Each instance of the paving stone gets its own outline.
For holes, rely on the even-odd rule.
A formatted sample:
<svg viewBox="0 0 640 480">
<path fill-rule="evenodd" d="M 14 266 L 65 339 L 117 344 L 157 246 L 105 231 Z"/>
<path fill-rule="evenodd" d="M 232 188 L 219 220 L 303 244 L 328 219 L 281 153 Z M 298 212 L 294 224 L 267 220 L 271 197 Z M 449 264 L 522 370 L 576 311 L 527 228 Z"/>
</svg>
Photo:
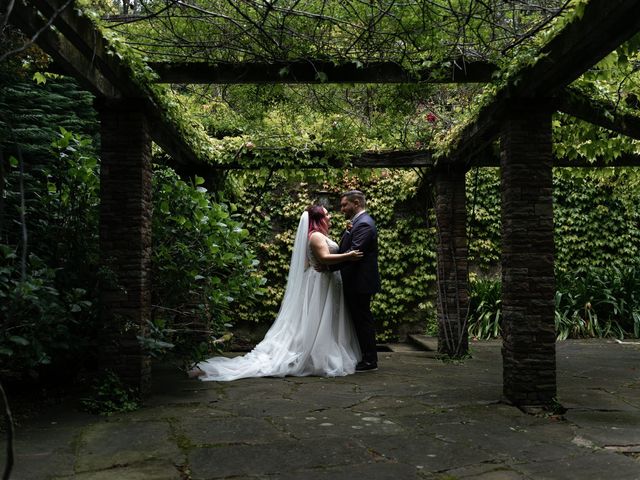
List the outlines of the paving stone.
<svg viewBox="0 0 640 480">
<path fill-rule="evenodd" d="M 198 446 L 237 443 L 245 443 L 249 444 L 260 443 L 266 443 L 278 440 L 284 440 L 288 437 L 265 419 L 236 417 L 208 418 L 210 419 L 184 417 L 177 422 L 175 427 L 178 432 L 189 444 Z"/>
<path fill-rule="evenodd" d="M 189 456 L 189 461 L 193 480 L 199 480 L 221 478 L 228 476 L 267 475 L 286 474 L 291 471 L 314 468 L 318 469 L 342 465 L 361 464 L 374 461 L 373 457 L 363 445 L 354 440 L 342 439 L 328 439 L 322 438 L 298 441 L 276 442 L 270 444 L 250 445 L 233 445 L 210 448 L 202 448 L 192 451 Z"/>
<path fill-rule="evenodd" d="M 489 453 L 473 447 L 473 441 L 456 442 L 451 440 L 445 436 L 433 435 L 410 435 L 380 436 L 362 437 L 362 441 L 367 448 L 378 456 L 388 461 L 411 465 L 424 472 L 436 472 L 453 468 L 458 466 L 462 463 L 469 464 L 492 460 L 493 456 Z"/>
<path fill-rule="evenodd" d="M 619 454 L 604 452 L 588 452 L 583 454 L 550 461 L 531 461 L 516 465 L 512 467 L 536 480 L 569 480 L 594 479 L 638 480 L 640 476 L 640 466 L 638 462 Z"/>
<path fill-rule="evenodd" d="M 52 474 L 67 475 L 74 473 L 75 453 L 75 440 L 79 433 L 75 428 L 63 427 L 49 424 L 46 428 L 17 429 L 14 441 L 14 466 L 11 479 L 18 480 L 48 479 Z M 6 443 L 2 441 L 0 446 L 2 453 L 2 465 L 4 465 Z"/>
<path fill-rule="evenodd" d="M 141 410 L 106 418 L 81 414 L 73 404 L 44 408 L 40 416 L 17 428 L 16 452 L 17 464 L 13 480 L 77 479 L 180 479 L 179 465 L 193 480 L 225 478 L 244 479 L 436 479 L 524 480 L 555 479 L 640 479 L 639 443 L 640 405 L 640 348 L 623 348 L 607 340 L 560 342 L 558 346 L 558 394 L 570 407 L 564 417 L 528 414 L 502 402 L 500 342 L 471 342 L 473 357 L 461 364 L 443 363 L 426 354 L 392 352 L 380 354 L 380 371 L 330 379 L 316 377 L 247 379 L 234 382 L 202 382 L 188 378 L 174 366 L 161 365 L 154 373 L 153 393 Z"/>
<path fill-rule="evenodd" d="M 82 473 L 70 476 L 59 476 L 53 477 L 53 480 L 130 480 L 180 480 L 183 478 L 176 466 L 169 462 L 156 461 L 141 464 L 122 467 L 111 468 L 99 471 Z"/>
<path fill-rule="evenodd" d="M 631 445 L 640 445 L 640 412 L 615 411 L 573 410 L 564 414 L 568 421 L 576 424 L 579 428 L 578 432 L 581 436 L 589 439 L 597 445 L 601 447 L 608 445 L 618 446 Z"/>
<path fill-rule="evenodd" d="M 110 417 L 110 421 L 134 422 L 137 421 L 143 422 L 164 420 L 171 421 L 182 418 L 199 418 L 206 419 L 213 418 L 228 417 L 232 415 L 230 411 L 220 408 L 218 401 L 210 402 L 194 402 L 148 407 L 132 412 L 117 415 Z"/>
<path fill-rule="evenodd" d="M 137 422 L 126 423 L 120 422 L 99 424 L 89 427 L 82 434 L 76 465 L 76 472 L 97 471 L 112 467 L 144 462 L 153 459 L 168 459 L 177 464 L 182 463 L 183 456 L 176 444 L 171 439 L 170 427 L 167 423 Z"/>
<path fill-rule="evenodd" d="M 354 412 L 348 409 L 328 409 L 321 412 L 298 415 L 290 415 L 280 418 L 276 418 L 272 421 L 285 431 L 289 433 L 295 438 L 308 438 L 339 437 L 344 438 L 374 435 L 390 435 L 402 433 L 405 429 L 399 424 L 383 414 Z"/>
<path fill-rule="evenodd" d="M 508 466 L 495 462 L 486 462 L 486 463 L 471 465 L 452 469 L 445 472 L 440 472 L 423 476 L 427 480 L 449 480 L 453 479 L 480 480 L 525 480 L 527 477 Z"/>
<path fill-rule="evenodd" d="M 321 468 L 313 470 L 301 470 L 285 473 L 277 478 L 283 480 L 346 480 L 362 479 L 377 480 L 401 480 L 420 479 L 419 470 L 412 466 L 402 464 L 381 462 L 374 463 L 355 465 L 350 465 L 339 468 Z"/>
</svg>

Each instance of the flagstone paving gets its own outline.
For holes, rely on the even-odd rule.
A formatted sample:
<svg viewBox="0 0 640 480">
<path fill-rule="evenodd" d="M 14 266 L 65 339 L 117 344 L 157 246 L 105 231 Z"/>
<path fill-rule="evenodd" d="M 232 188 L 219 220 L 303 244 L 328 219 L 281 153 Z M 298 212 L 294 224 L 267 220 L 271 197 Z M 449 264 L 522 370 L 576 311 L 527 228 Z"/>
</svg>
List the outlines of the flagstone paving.
<svg viewBox="0 0 640 480">
<path fill-rule="evenodd" d="M 640 479 L 640 344 L 620 344 L 609 340 L 565 341 L 557 345 L 558 401 L 568 410 L 561 416 L 534 411 L 526 413 L 502 401 L 500 342 L 472 342 L 472 358 L 460 364 L 440 362 L 432 352 L 398 348 L 396 352 L 381 352 L 379 371 L 338 378 L 261 378 L 224 383 L 192 381 L 168 364 L 155 367 L 153 392 L 140 411 L 103 418 L 79 412 L 71 403 L 48 407 L 19 426 L 16 432 L 14 480 L 65 479 L 95 480 L 278 479 L 441 479 L 511 480 L 532 479 Z"/>
</svg>

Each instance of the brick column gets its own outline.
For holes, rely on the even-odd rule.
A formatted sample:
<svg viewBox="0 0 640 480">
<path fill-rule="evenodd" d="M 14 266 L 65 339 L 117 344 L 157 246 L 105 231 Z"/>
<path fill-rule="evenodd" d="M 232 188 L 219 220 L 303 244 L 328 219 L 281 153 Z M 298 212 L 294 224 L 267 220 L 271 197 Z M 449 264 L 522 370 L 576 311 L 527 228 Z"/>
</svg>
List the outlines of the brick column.
<svg viewBox="0 0 640 480">
<path fill-rule="evenodd" d="M 449 356 L 458 357 L 468 352 L 468 337 L 466 320 L 468 308 L 468 259 L 466 223 L 465 173 L 462 168 L 458 170 L 434 172 L 435 210 L 438 232 L 437 263 L 438 315 L 439 332 L 438 339 L 438 352 Z"/>
<path fill-rule="evenodd" d="M 501 132 L 502 247 L 503 387 L 505 397 L 516 405 L 548 405 L 556 395 L 554 300 L 555 293 L 552 182 L 551 112 L 544 101 L 519 102 L 512 106 Z"/>
<path fill-rule="evenodd" d="M 125 383 L 145 393 L 150 379 L 150 359 L 141 349 L 136 336 L 146 332 L 150 311 L 151 205 L 151 143 L 147 119 L 138 101 L 127 99 L 119 101 L 105 101 L 95 104 L 100 112 L 101 126 L 101 166 L 100 245 L 102 266 L 108 268 L 109 274 L 101 285 L 101 316 L 107 332 L 101 357 L 103 368 L 115 371 Z"/>
</svg>

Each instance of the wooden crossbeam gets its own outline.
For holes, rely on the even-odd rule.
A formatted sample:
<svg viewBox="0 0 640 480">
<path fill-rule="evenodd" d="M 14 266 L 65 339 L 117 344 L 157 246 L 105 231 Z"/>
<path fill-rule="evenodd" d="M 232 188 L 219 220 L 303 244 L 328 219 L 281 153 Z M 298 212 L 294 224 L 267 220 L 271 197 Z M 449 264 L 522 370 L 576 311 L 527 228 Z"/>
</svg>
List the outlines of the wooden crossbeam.
<svg viewBox="0 0 640 480">
<path fill-rule="evenodd" d="M 485 148 L 494 138 L 511 102 L 515 100 L 552 97 L 609 53 L 640 30 L 640 2 L 628 1 L 592 0 L 585 6 L 583 15 L 570 23 L 557 35 L 541 49 L 539 59 L 536 63 L 521 70 L 518 75 L 512 77 L 507 86 L 497 93 L 494 101 L 480 111 L 475 121 L 465 127 L 454 140 L 451 154 L 447 157 L 447 161 L 455 163 L 466 163 L 478 151 Z"/>
<path fill-rule="evenodd" d="M 273 163 L 263 167 L 249 166 L 245 163 L 236 162 L 222 165 L 203 165 L 198 168 L 181 169 L 180 173 L 184 176 L 190 176 L 197 175 L 205 177 L 214 172 L 218 172 L 222 170 L 256 170 L 260 168 L 268 168 L 272 170 L 296 170 L 338 168 L 438 168 L 430 151 L 422 150 L 418 151 L 388 151 L 366 152 L 352 156 L 346 160 L 329 157 L 328 164 L 324 162 L 312 163 L 307 163 L 295 166 Z M 616 158 L 608 158 L 600 157 L 592 159 L 582 158 L 573 159 L 561 158 L 554 158 L 553 166 L 559 168 L 573 167 L 578 168 L 633 167 L 640 167 L 640 155 L 625 154 Z M 485 150 L 468 168 L 479 167 L 499 167 L 500 161 L 498 156 Z M 243 158 L 255 158 L 255 152 L 244 153 Z M 312 154 L 319 158 L 325 158 L 324 152 L 319 151 Z M 441 167 L 446 169 L 446 165 Z"/>
<path fill-rule="evenodd" d="M 594 124 L 635 139 L 640 140 L 640 117 L 626 113 L 618 113 L 616 106 L 613 102 L 608 102 L 600 100 L 595 100 L 574 89 L 569 86 L 558 100 L 557 106 L 559 111 L 588 122 Z"/>
<path fill-rule="evenodd" d="M 181 84 L 185 83 L 228 84 L 303 83 L 307 84 L 330 83 L 413 83 L 421 82 L 438 83 L 466 83 L 489 82 L 496 69 L 495 65 L 485 62 L 466 62 L 462 59 L 453 59 L 434 67 L 409 70 L 396 63 L 388 62 L 376 62 L 365 64 L 350 62 L 338 64 L 324 60 L 304 60 L 285 62 L 249 62 L 229 63 L 221 62 L 214 64 L 199 62 L 152 63 L 148 64 L 159 76 L 159 83 Z"/>
<path fill-rule="evenodd" d="M 148 116 L 151 123 L 151 132 L 153 141 L 174 158 L 175 162 L 198 165 L 203 163 L 178 132 L 177 127 L 169 122 L 152 97 L 133 81 L 127 68 L 117 56 L 108 54 L 108 48 L 102 36 L 93 26 L 89 19 L 79 16 L 73 9 L 73 4 L 65 8 L 65 0 L 17 0 L 9 20 L 17 26 L 26 34 L 31 36 L 39 32 L 36 42 L 67 73 L 73 76 L 84 86 L 100 98 L 107 101 L 120 98 L 132 98 L 140 101 Z M 55 14 L 53 25 L 57 30 L 45 29 L 46 21 Z"/>
<path fill-rule="evenodd" d="M 120 97 L 120 91 L 99 70 L 95 68 L 92 62 L 84 55 L 65 37 L 57 34 L 52 29 L 44 29 L 45 23 L 42 17 L 38 14 L 36 9 L 25 6 L 22 2 L 17 1 L 10 17 L 12 23 L 26 33 L 31 34 L 40 31 L 37 42 L 42 49 L 53 59 L 55 63 L 63 72 L 76 78 L 83 87 L 99 96 L 110 97 Z"/>
</svg>

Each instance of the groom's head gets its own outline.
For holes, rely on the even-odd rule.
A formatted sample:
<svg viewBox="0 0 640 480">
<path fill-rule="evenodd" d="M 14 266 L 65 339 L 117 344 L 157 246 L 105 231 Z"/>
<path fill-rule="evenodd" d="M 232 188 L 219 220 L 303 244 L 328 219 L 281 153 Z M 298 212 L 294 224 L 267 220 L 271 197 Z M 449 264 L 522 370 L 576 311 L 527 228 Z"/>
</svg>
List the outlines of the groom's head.
<svg viewBox="0 0 640 480">
<path fill-rule="evenodd" d="M 346 218 L 351 219 L 355 215 L 366 208 L 366 202 L 365 195 L 361 191 L 355 190 L 354 190 L 343 193 L 341 196 L 341 200 L 340 207 L 341 211 L 345 216 Z"/>
</svg>

